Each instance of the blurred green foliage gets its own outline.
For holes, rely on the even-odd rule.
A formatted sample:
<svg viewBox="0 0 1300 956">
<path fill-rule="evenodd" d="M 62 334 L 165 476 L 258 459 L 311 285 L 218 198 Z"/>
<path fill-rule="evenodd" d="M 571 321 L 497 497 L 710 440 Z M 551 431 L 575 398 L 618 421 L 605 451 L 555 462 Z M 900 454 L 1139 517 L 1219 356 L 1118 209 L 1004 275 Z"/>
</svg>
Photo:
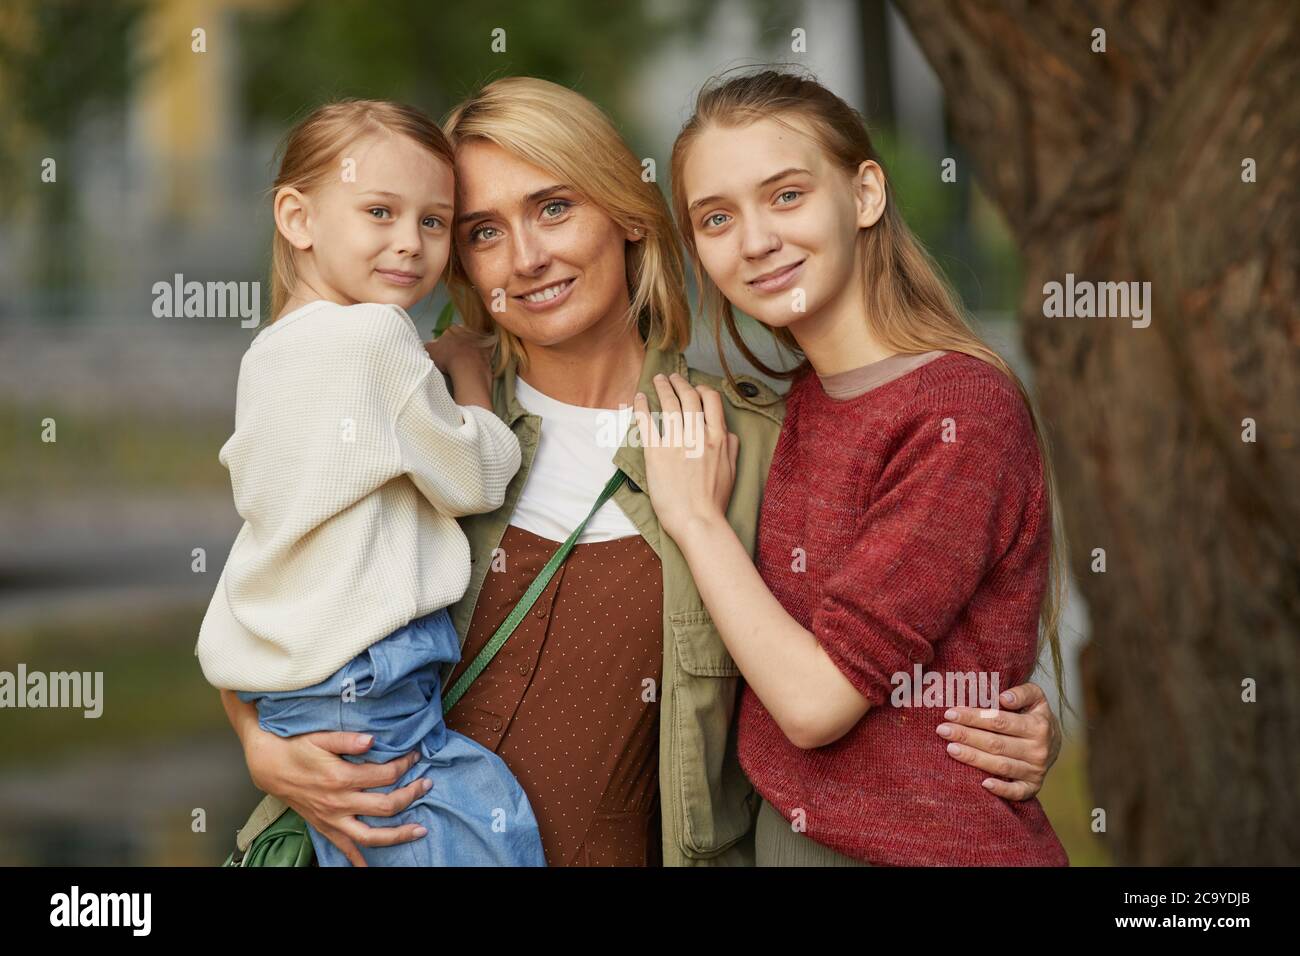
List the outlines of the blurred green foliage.
<svg viewBox="0 0 1300 956">
<path fill-rule="evenodd" d="M 6 0 L 0 10 L 0 208 L 6 209 L 17 197 L 32 194 L 31 184 L 39 181 L 40 168 L 32 159 L 45 147 L 64 144 L 80 120 L 107 105 L 121 102 L 140 63 L 134 58 L 131 43 L 134 28 L 145 6 L 143 0 L 119 0 L 109 3 L 92 0 L 62 0 L 56 3 L 39 0 Z"/>
<path fill-rule="evenodd" d="M 87 490 L 229 491 L 229 474 L 218 460 L 217 453 L 231 433 L 226 417 L 185 420 L 161 415 L 149 418 L 110 412 L 98 415 L 74 412 L 44 403 L 38 407 L 13 404 L 0 404 L 0 492 L 10 504 L 28 497 L 44 497 Z M 45 417 L 56 422 L 56 443 L 45 443 L 39 440 Z"/>
<path fill-rule="evenodd" d="M 506 75 L 531 75 L 568 85 L 614 113 L 635 77 L 634 66 L 668 36 L 701 20 L 710 5 L 684 5 L 679 12 L 658 18 L 641 3 L 610 3 L 605 0 L 549 0 L 545 4 L 492 0 L 448 6 L 416 0 L 341 0 L 329 3 L 296 2 L 278 11 L 248 11 L 240 15 L 243 100 L 249 119 L 283 126 L 323 102 L 343 96 L 376 97 L 407 101 L 440 119 L 449 108 L 489 80 Z M 504 52 L 493 52 L 493 30 L 504 29 Z"/>
</svg>

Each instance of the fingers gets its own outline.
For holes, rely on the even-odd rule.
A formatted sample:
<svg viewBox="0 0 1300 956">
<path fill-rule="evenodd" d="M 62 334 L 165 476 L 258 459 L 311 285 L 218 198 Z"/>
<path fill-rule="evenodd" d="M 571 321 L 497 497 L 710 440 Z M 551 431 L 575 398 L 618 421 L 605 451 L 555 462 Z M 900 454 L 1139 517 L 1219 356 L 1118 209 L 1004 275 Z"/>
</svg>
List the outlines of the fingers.
<svg viewBox="0 0 1300 956">
<path fill-rule="evenodd" d="M 1047 742 L 1029 738 L 1024 738 L 989 732 L 952 723 L 942 723 L 935 730 L 944 739 L 985 753 L 993 757 L 1008 757 L 1024 763 L 1035 769 L 1039 775 L 1046 773 Z"/>
<path fill-rule="evenodd" d="M 424 837 L 428 831 L 420 825 L 412 824 L 388 828 L 369 826 L 357 820 L 353 820 L 347 831 L 356 842 L 366 846 L 389 846 L 408 842 Z"/>
<path fill-rule="evenodd" d="M 633 406 L 633 413 L 638 429 L 641 444 L 643 448 L 658 447 L 659 441 L 659 435 L 651 417 L 648 401 L 643 393 L 638 392 L 634 397 Z"/>
<path fill-rule="evenodd" d="M 1022 738 L 1045 738 L 1044 718 L 1036 714 L 1024 714 L 998 709 L 989 709 L 966 707 L 953 707 L 944 712 L 945 720 L 967 727 L 982 729 L 993 733 Z"/>
<path fill-rule="evenodd" d="M 1010 782 L 988 777 L 983 783 L 984 787 L 996 795 L 1005 799 L 1013 801 L 1022 801 L 1034 796 L 1039 792 L 1039 787 L 1020 781 Z"/>
<path fill-rule="evenodd" d="M 1062 743 L 1062 735 L 1060 723 L 1049 702 L 1043 689 L 1035 683 L 1031 682 L 1010 689 L 999 696 L 1006 708 L 1019 711 L 1027 716 L 1041 717 L 1044 722 L 1038 729 L 1038 735 L 1047 750 L 1045 769 L 1050 769 L 1059 755 Z"/>
<path fill-rule="evenodd" d="M 659 374 L 654 377 L 653 382 L 661 407 L 660 417 L 662 428 L 662 445 L 666 447 L 680 447 L 683 443 L 683 415 L 681 403 L 673 386 L 665 375 Z"/>
<path fill-rule="evenodd" d="M 710 439 L 720 442 L 727 433 L 724 410 L 720 393 L 706 385 L 700 385 L 697 390 L 701 400 L 705 422 L 706 433 Z"/>
<path fill-rule="evenodd" d="M 364 867 L 368 865 L 359 849 L 351 839 L 340 831 L 331 827 L 324 827 L 317 825 L 317 830 L 339 849 L 354 867 Z"/>
<path fill-rule="evenodd" d="M 1007 709 L 1018 711 L 1028 708 L 1039 702 L 1046 702 L 1046 697 L 1042 688 L 1035 683 L 1030 682 L 1016 686 L 1005 691 L 999 697 L 1000 705 Z"/>
<path fill-rule="evenodd" d="M 657 373 L 653 380 L 653 384 L 660 402 L 661 412 L 665 416 L 671 412 L 681 415 L 681 404 L 673 387 L 666 376 Z"/>
<path fill-rule="evenodd" d="M 732 433 L 728 433 L 727 437 L 729 448 L 729 454 L 732 474 L 735 475 L 738 457 L 739 442 L 739 435 Z"/>
<path fill-rule="evenodd" d="M 342 732 L 321 731 L 303 735 L 305 739 L 313 743 L 320 748 L 335 754 L 361 754 L 369 750 L 373 742 L 371 735 Z"/>
<path fill-rule="evenodd" d="M 989 773 L 1028 785 L 1032 790 L 1028 795 L 1034 795 L 1041 785 L 1042 775 L 1035 772 L 1034 768 L 1020 760 L 1003 756 L 996 757 L 963 744 L 949 743 L 946 748 L 949 756 L 962 763 L 976 767 Z M 988 781 L 984 781 L 985 788 L 992 789 Z"/>
<path fill-rule="evenodd" d="M 684 415 L 702 415 L 703 411 L 700 395 L 686 378 L 677 373 L 672 373 L 669 377 L 669 383 L 674 390 L 680 404 L 681 409 Z"/>
<path fill-rule="evenodd" d="M 428 777 L 421 776 L 403 787 L 395 789 L 387 793 L 359 793 L 350 796 L 347 812 L 351 814 L 363 814 L 373 817 L 391 817 L 408 808 L 413 801 L 431 790 L 434 784 Z"/>
<path fill-rule="evenodd" d="M 396 784 L 416 762 L 420 756 L 418 751 L 413 751 L 400 757 L 379 763 L 349 764 L 344 768 L 349 774 L 349 786 L 355 789 L 367 790 Z"/>
</svg>

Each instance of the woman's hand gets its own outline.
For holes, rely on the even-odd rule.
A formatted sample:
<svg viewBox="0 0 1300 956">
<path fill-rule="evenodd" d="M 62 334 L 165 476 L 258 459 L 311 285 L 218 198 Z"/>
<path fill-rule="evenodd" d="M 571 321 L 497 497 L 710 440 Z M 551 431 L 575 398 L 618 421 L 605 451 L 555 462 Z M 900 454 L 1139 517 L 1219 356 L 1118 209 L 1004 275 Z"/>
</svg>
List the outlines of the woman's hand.
<svg viewBox="0 0 1300 956">
<path fill-rule="evenodd" d="M 390 828 L 373 828 L 356 819 L 358 814 L 382 817 L 392 816 L 409 806 L 414 799 L 428 790 L 426 777 L 388 793 L 367 793 L 363 790 L 394 784 L 419 758 L 418 750 L 384 763 L 351 763 L 338 755 L 364 753 L 372 745 L 369 736 L 345 732 L 318 732 L 283 738 L 263 730 L 255 724 L 245 724 L 241 736 L 246 762 L 255 787 L 284 801 L 335 845 L 354 866 L 367 866 L 358 846 L 386 846 L 408 842 L 424 835 L 424 828 L 411 824 Z"/>
<path fill-rule="evenodd" d="M 461 405 L 472 404 L 491 409 L 491 349 L 494 343 L 494 338 L 474 332 L 463 326 L 451 326 L 437 339 L 424 343 L 425 350 L 438 368 L 451 379 L 454 400 Z"/>
<path fill-rule="evenodd" d="M 643 445 L 649 494 L 661 527 L 679 543 L 694 530 L 720 520 L 725 523 L 725 513 L 734 483 L 739 437 L 727 431 L 720 393 L 706 386 L 693 387 L 687 379 L 675 373 L 670 378 L 658 374 L 653 381 L 661 404 L 662 432 L 656 428 L 645 396 L 639 392 L 634 400 L 634 413 Z"/>
<path fill-rule="evenodd" d="M 1008 800 L 1026 800 L 1038 794 L 1048 771 L 1059 755 L 1061 744 L 1060 725 L 1041 687 L 1034 683 L 1025 683 L 1000 694 L 1000 710 L 963 707 L 950 708 L 945 715 L 948 722 L 937 725 L 937 734 L 949 741 L 948 752 L 954 759 L 1008 779 L 989 778 L 982 783 L 992 792 Z"/>
</svg>

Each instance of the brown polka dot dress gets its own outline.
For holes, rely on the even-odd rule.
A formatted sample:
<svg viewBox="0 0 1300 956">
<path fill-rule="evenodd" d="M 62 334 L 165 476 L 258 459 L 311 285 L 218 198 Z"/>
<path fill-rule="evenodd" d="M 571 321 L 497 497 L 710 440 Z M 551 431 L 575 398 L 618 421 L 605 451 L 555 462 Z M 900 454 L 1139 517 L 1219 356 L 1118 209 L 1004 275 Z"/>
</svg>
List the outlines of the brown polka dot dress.
<svg viewBox="0 0 1300 956">
<path fill-rule="evenodd" d="M 505 645 L 447 716 L 447 726 L 498 753 L 520 782 L 538 819 L 545 856 L 549 866 L 658 866 L 662 859 L 658 788 L 658 725 L 663 646 L 662 574 L 658 556 L 639 534 L 618 539 L 577 545 Z M 520 598 L 560 543 L 509 525 L 478 598 L 461 659 L 445 686 L 451 687 Z"/>
</svg>

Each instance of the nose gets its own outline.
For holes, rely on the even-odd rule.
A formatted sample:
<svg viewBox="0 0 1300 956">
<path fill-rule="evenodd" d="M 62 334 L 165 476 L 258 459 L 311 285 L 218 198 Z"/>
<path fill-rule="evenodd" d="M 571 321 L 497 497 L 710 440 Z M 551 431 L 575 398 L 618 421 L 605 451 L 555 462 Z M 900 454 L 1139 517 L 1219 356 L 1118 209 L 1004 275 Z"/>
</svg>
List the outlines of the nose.
<svg viewBox="0 0 1300 956">
<path fill-rule="evenodd" d="M 420 257 L 422 248 L 420 229 L 421 229 L 419 217 L 408 217 L 404 223 L 393 224 L 393 252 L 403 256 Z"/>
<path fill-rule="evenodd" d="M 748 259 L 760 259 L 780 249 L 782 244 L 780 238 L 768 225 L 762 217 L 747 217 L 741 231 L 741 255 Z"/>
<path fill-rule="evenodd" d="M 526 226 L 513 230 L 513 238 L 514 268 L 516 273 L 530 277 L 540 276 L 548 268 L 551 258 L 543 242 Z"/>
</svg>

